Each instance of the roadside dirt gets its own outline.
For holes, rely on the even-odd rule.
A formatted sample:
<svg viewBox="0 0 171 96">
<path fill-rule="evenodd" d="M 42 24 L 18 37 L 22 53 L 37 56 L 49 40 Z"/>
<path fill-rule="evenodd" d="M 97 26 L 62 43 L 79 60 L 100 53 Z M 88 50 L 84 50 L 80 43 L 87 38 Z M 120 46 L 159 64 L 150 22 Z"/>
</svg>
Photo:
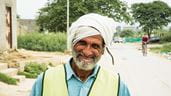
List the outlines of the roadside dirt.
<svg viewBox="0 0 171 96">
<path fill-rule="evenodd" d="M 152 53 L 152 54 L 160 57 L 163 58 L 170 60 L 171 60 L 171 52 L 169 53 L 153 52 L 151 52 L 153 51 L 149 49 L 157 47 L 161 47 L 164 45 L 155 43 L 153 44 L 149 44 L 147 45 L 148 49 L 148 52 Z M 141 43 L 133 43 L 133 45 L 137 48 L 135 49 L 142 50 Z"/>
<path fill-rule="evenodd" d="M 65 63 L 65 61 L 70 55 L 69 53 L 55 52 L 47 52 L 37 51 L 33 51 L 22 49 L 16 49 L 18 50 L 8 51 L 7 53 L 7 51 L 0 54 L 0 62 L 5 63 L 9 64 L 8 65 L 8 67 L 18 67 L 21 62 L 30 62 L 45 63 L 54 63 L 55 65 L 61 63 Z"/>
<path fill-rule="evenodd" d="M 0 53 L 0 63 L 7 63 L 8 65 L 8 67 L 18 68 L 19 67 L 23 64 L 27 63 L 28 62 L 46 63 L 50 63 L 54 65 L 55 66 L 59 64 L 63 64 L 64 63 L 69 59 L 70 55 L 71 54 L 66 53 L 56 52 L 44 52 L 32 51 L 21 49 L 17 49 L 19 50 L 16 50 Z M 0 96 L 29 96 L 31 89 L 36 79 L 25 79 L 25 80 L 21 82 L 16 85 L 9 85 L 2 82 L 0 82 Z M 8 89 L 8 93 L 7 91 Z"/>
</svg>

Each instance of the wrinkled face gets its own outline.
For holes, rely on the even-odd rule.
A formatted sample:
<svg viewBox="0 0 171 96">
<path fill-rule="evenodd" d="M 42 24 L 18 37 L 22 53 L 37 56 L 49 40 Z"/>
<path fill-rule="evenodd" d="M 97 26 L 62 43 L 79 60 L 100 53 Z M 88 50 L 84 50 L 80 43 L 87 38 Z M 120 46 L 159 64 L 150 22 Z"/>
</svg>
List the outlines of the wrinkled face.
<svg viewBox="0 0 171 96">
<path fill-rule="evenodd" d="M 76 43 L 73 47 L 73 58 L 75 63 L 79 69 L 86 70 L 86 71 L 91 70 L 96 66 L 96 64 L 99 60 L 101 56 L 104 52 L 104 45 L 102 37 L 99 35 L 93 35 L 95 36 L 90 36 L 82 39 Z"/>
</svg>

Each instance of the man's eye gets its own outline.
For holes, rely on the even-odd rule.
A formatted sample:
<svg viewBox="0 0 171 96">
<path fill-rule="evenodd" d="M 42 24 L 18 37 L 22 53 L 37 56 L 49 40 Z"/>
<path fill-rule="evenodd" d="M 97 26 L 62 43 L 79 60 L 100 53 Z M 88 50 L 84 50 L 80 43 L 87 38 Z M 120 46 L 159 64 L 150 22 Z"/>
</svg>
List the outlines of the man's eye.
<svg viewBox="0 0 171 96">
<path fill-rule="evenodd" d="M 81 45 L 86 45 L 86 42 L 82 41 L 80 41 L 76 44 Z"/>
<path fill-rule="evenodd" d="M 95 49 L 99 49 L 101 47 L 99 45 L 95 44 L 94 44 L 91 46 Z"/>
</svg>

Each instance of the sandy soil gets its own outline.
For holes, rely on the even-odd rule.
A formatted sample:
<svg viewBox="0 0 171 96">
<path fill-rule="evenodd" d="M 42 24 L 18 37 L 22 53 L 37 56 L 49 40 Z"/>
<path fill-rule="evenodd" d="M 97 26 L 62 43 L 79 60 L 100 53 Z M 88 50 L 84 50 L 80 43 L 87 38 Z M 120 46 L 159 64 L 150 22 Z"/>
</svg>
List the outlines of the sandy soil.
<svg viewBox="0 0 171 96">
<path fill-rule="evenodd" d="M 0 54 L 0 62 L 9 64 L 8 65 L 8 67 L 19 67 L 21 63 L 31 62 L 44 63 L 50 63 L 55 65 L 53 66 L 64 63 L 69 59 L 70 55 L 68 54 L 57 52 L 44 52 L 30 51 L 22 49 L 19 50 L 16 50 L 12 51 L 4 52 Z M 34 85 L 35 79 L 25 79 L 25 80 L 21 82 L 16 85 L 9 85 L 2 82 L 0 82 L 0 96 L 29 96 L 33 83 Z"/>
</svg>

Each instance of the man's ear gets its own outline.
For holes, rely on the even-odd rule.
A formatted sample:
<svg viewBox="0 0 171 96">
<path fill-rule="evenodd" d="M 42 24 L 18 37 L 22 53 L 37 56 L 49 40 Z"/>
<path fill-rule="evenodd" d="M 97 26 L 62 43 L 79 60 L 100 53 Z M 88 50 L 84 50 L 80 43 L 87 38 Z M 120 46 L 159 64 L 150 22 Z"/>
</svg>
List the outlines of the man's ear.
<svg viewBox="0 0 171 96">
<path fill-rule="evenodd" d="M 102 55 L 103 55 L 106 47 L 105 44 L 104 39 L 102 43 L 103 43 L 102 47 L 103 45 L 102 51 Z"/>
<path fill-rule="evenodd" d="M 105 48 L 104 46 L 101 52 L 102 52 L 102 56 L 104 54 Z"/>
</svg>

